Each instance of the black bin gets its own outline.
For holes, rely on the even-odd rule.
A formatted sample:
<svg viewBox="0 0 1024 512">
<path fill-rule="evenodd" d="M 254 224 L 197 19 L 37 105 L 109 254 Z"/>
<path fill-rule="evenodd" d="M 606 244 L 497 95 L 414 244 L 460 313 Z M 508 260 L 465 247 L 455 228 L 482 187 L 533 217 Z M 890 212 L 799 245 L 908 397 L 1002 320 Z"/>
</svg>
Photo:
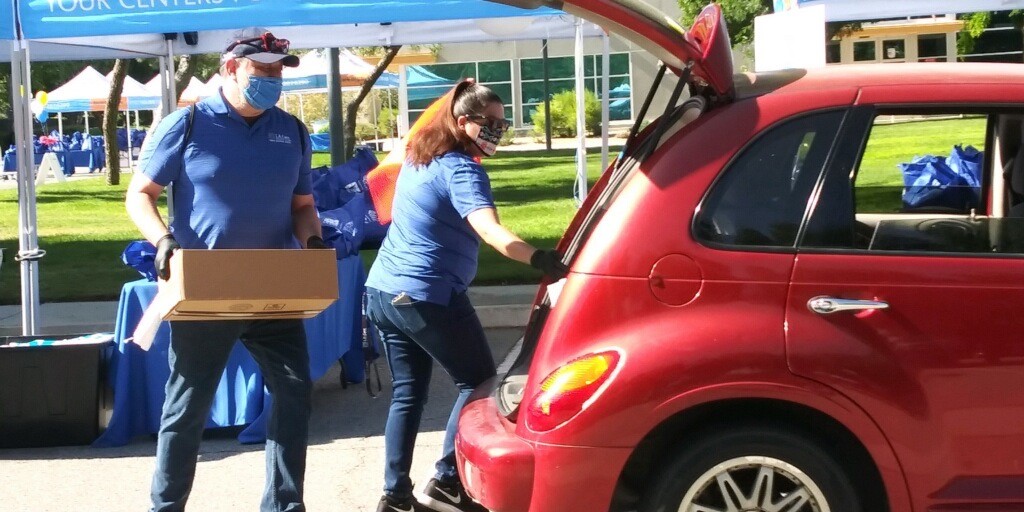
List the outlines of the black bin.
<svg viewBox="0 0 1024 512">
<path fill-rule="evenodd" d="M 35 346 L 11 346 L 40 339 L 61 340 L 76 338 L 82 335 L 40 335 L 42 336 L 0 337 L 0 448 L 18 448 L 90 444 L 99 435 L 100 387 L 100 375 L 105 350 L 112 344 L 111 337 L 93 339 L 73 344 L 58 344 Z"/>
</svg>

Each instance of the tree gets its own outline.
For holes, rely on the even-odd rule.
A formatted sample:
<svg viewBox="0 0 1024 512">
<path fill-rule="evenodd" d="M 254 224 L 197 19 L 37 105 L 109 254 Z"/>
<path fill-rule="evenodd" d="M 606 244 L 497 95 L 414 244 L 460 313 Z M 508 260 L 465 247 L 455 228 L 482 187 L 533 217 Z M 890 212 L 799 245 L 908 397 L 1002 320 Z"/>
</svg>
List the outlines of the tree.
<svg viewBox="0 0 1024 512">
<path fill-rule="evenodd" d="M 103 134 L 105 141 L 105 152 L 108 170 L 107 179 L 107 185 L 118 185 L 120 176 L 118 140 L 116 134 L 117 126 L 118 110 L 125 78 L 127 74 L 127 62 L 119 58 L 115 63 L 111 80 L 111 84 L 104 112 L 103 125 Z M 131 149 L 129 144 L 129 158 Z"/>
<path fill-rule="evenodd" d="M 352 158 L 354 152 L 357 117 L 358 111 L 362 102 L 371 91 L 376 82 L 393 60 L 402 46 L 391 46 L 386 48 L 386 53 L 377 64 L 373 72 L 363 83 L 360 90 L 355 98 L 346 105 L 346 112 L 344 125 L 346 133 L 345 138 L 345 152 L 346 158 Z"/>
</svg>

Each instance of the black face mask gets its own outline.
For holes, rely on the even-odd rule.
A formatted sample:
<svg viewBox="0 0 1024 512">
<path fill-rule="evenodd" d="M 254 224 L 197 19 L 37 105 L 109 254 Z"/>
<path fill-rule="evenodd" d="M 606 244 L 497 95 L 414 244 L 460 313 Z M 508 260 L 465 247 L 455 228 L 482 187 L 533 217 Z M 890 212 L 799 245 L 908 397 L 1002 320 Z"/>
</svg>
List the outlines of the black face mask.
<svg viewBox="0 0 1024 512">
<path fill-rule="evenodd" d="M 503 135 L 505 130 L 491 128 L 490 126 L 482 125 L 478 136 L 473 142 L 483 154 L 487 156 L 491 156 L 495 154 L 499 143 Z"/>
</svg>

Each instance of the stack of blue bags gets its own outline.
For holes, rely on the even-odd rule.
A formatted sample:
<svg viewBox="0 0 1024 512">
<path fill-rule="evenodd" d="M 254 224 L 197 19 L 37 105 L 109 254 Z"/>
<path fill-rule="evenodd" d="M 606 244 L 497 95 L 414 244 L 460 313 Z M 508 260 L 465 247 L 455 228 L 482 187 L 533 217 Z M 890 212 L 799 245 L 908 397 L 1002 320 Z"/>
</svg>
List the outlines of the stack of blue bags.
<svg viewBox="0 0 1024 512">
<path fill-rule="evenodd" d="M 338 259 L 357 254 L 360 249 L 378 248 L 387 232 L 387 226 L 380 224 L 367 189 L 365 177 L 368 172 L 377 166 L 378 160 L 370 148 L 363 146 L 356 148 L 354 157 L 343 164 L 333 167 L 324 167 L 313 169 L 312 178 L 313 194 L 317 210 L 321 219 L 323 238 L 326 244 L 336 249 Z"/>
<path fill-rule="evenodd" d="M 943 158 L 930 155 L 915 158 L 909 163 L 898 164 L 903 174 L 904 184 L 902 199 L 905 208 L 909 209 L 935 207 L 964 211 L 979 207 L 981 187 L 981 167 L 983 163 L 983 153 L 972 146 L 955 145 L 949 157 Z"/>
</svg>

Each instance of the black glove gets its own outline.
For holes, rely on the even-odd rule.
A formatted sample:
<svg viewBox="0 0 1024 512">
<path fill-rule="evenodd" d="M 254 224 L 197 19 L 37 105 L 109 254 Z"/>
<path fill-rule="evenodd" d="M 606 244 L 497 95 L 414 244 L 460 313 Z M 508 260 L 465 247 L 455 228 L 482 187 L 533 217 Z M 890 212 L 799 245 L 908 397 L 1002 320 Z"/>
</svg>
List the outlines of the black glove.
<svg viewBox="0 0 1024 512">
<path fill-rule="evenodd" d="M 306 244 L 306 249 L 327 249 L 329 248 L 324 241 L 320 236 L 313 235 L 308 238 Z"/>
<path fill-rule="evenodd" d="M 168 280 L 170 276 L 170 269 L 169 262 L 174 251 L 180 249 L 180 246 L 176 240 L 170 233 L 160 238 L 156 245 L 156 253 L 154 258 L 154 262 L 159 278 L 164 280 Z"/>
<path fill-rule="evenodd" d="M 557 281 L 565 277 L 568 272 L 568 268 L 562 261 L 562 255 L 555 250 L 542 250 L 538 249 L 532 255 L 530 261 L 531 266 L 540 270 L 553 281 Z"/>
</svg>

